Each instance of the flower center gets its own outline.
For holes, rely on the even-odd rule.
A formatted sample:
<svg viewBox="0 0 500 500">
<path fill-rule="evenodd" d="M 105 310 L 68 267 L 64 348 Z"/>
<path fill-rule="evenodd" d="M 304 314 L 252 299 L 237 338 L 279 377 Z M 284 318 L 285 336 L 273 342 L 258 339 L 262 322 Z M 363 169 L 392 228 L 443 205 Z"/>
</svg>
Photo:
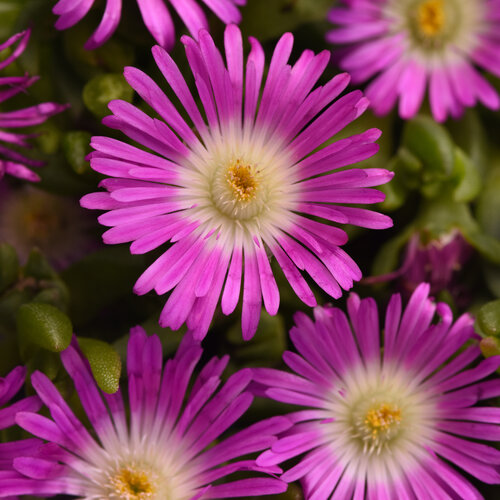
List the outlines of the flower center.
<svg viewBox="0 0 500 500">
<path fill-rule="evenodd" d="M 375 400 L 365 401 L 358 405 L 354 412 L 353 429 L 353 436 L 360 441 L 363 448 L 363 452 L 369 455 L 373 453 L 379 454 L 388 444 L 399 436 L 402 426 L 402 417 L 403 413 L 399 404 L 386 400 L 381 400 L 377 398 Z"/>
<path fill-rule="evenodd" d="M 382 436 L 386 437 L 398 427 L 401 421 L 401 411 L 397 405 L 392 405 L 388 403 L 382 403 L 368 410 L 365 417 L 364 422 L 365 432 L 369 439 L 370 439 L 374 442 L 381 439 Z"/>
<path fill-rule="evenodd" d="M 442 34 L 446 19 L 445 11 L 443 3 L 443 0 L 426 0 L 419 5 L 417 9 L 417 25 L 419 30 L 422 35 L 431 38 Z"/>
<path fill-rule="evenodd" d="M 120 470 L 115 476 L 111 478 L 111 484 L 115 498 L 126 500 L 144 500 L 154 498 L 157 489 L 153 486 L 151 478 L 145 471 L 131 467 L 127 467 Z"/>
<path fill-rule="evenodd" d="M 259 182 L 257 178 L 258 172 L 255 172 L 252 166 L 244 164 L 238 159 L 229 166 L 226 175 L 226 180 L 232 191 L 234 198 L 240 202 L 247 202 L 255 198 Z"/>
</svg>

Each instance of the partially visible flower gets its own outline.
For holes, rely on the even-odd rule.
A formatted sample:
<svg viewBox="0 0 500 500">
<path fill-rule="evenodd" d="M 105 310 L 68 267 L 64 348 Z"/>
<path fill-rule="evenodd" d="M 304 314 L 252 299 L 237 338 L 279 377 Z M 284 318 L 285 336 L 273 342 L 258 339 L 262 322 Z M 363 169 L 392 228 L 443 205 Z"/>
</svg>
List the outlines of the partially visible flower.
<svg viewBox="0 0 500 500">
<path fill-rule="evenodd" d="M 0 112 L 0 181 L 5 174 L 31 181 L 40 181 L 39 176 L 29 169 L 28 166 L 33 167 L 42 166 L 43 162 L 32 160 L 7 145 L 13 145 L 18 147 L 29 148 L 30 146 L 27 140 L 33 137 L 33 134 L 23 134 L 10 132 L 6 129 L 23 128 L 43 123 L 51 116 L 64 110 L 68 106 L 54 103 L 44 103 L 14 111 Z M 0 104 L 21 92 L 25 92 L 39 78 L 26 76 L 10 76 L 0 77 Z M 26 47 L 30 36 L 30 30 L 26 30 L 13 36 L 0 45 L 0 54 L 10 48 L 12 52 L 0 61 L 0 70 L 6 68 L 22 54 Z"/>
<path fill-rule="evenodd" d="M 182 38 L 203 111 L 199 108 L 176 64 L 161 47 L 153 47 L 155 61 L 184 109 L 182 114 L 149 76 L 134 68 L 126 68 L 124 77 L 161 118 L 153 118 L 127 102 L 113 100 L 109 106 L 114 115 L 106 117 L 103 122 L 145 147 L 148 151 L 108 137 L 92 137 L 91 168 L 108 176 L 100 185 L 108 191 L 89 194 L 80 201 L 84 207 L 109 211 L 98 218 L 102 225 L 114 227 L 103 234 L 106 244 L 131 242 L 131 253 L 144 254 L 169 242 L 174 243 L 139 277 L 134 291 L 142 295 L 154 289 L 159 295 L 172 291 L 160 318 L 160 325 L 178 329 L 185 321 L 199 339 L 206 334 L 220 297 L 223 314 L 233 313 L 242 292 L 242 333 L 246 340 L 256 333 L 262 302 L 271 316 L 278 312 L 280 296 L 269 261 L 272 254 L 299 298 L 312 307 L 317 301 L 300 271 L 305 271 L 328 295 L 337 298 L 362 276 L 357 264 L 339 247 L 347 242 L 347 233 L 329 222 L 379 229 L 392 226 L 390 217 L 346 204 L 371 204 L 384 200 L 384 194 L 372 188 L 390 181 L 393 172 L 374 168 L 339 169 L 375 155 L 380 130 L 374 129 L 319 147 L 364 112 L 368 103 L 359 90 L 335 100 L 350 82 L 345 73 L 312 90 L 330 60 L 328 50 L 317 55 L 305 50 L 293 66 L 288 63 L 293 44 L 292 34 L 285 34 L 278 42 L 264 83 L 265 53 L 256 39 L 250 38 L 251 49 L 245 72 L 241 31 L 233 24 L 225 30 L 225 61 L 207 31 L 200 31 L 198 42 L 188 37 Z"/>
<path fill-rule="evenodd" d="M 500 451 L 479 442 L 483 440 L 496 441 L 500 439 L 500 407 L 474 406 L 478 401 L 500 396 L 500 378 L 484 380 L 500 366 L 500 355 L 479 361 L 481 355 L 473 325 L 473 318 L 465 314 L 454 323 L 449 307 L 443 303 L 436 304 L 428 298 L 429 286 L 421 283 L 403 311 L 400 295 L 393 295 L 387 308 L 384 328 L 381 333 L 375 301 L 370 298 L 361 300 L 353 293 L 348 301 L 349 318 L 337 308 L 316 308 L 314 322 L 302 313 L 297 314 L 290 336 L 299 353 L 286 352 L 282 359 L 296 374 L 265 368 L 255 370 L 256 390 L 270 398 L 305 408 L 288 416 L 296 424 L 256 460 L 262 466 L 272 466 L 301 455 L 300 461 L 281 476 L 286 482 L 301 479 L 306 499 L 378 499 L 382 498 L 415 499 L 478 499 L 483 497 L 475 488 L 451 463 L 485 483 L 500 483 Z"/>
<path fill-rule="evenodd" d="M 221 387 L 221 375 L 229 358 L 213 358 L 205 365 L 188 390 L 193 371 L 202 354 L 202 348 L 186 334 L 174 358 L 167 361 L 162 370 L 162 348 L 158 336 L 148 337 L 142 328 L 137 327 L 131 330 L 127 356 L 129 413 L 120 390 L 112 395 L 102 393 L 97 387 L 88 364 L 74 344 L 62 353 L 62 361 L 74 383 L 83 408 L 93 429 L 88 432 L 50 380 L 43 373 L 35 372 L 32 377 L 33 386 L 50 412 L 51 419 L 28 411 L 19 413 L 16 420 L 19 425 L 36 436 L 48 441 L 36 457 L 19 457 L 14 462 L 15 469 L 29 478 L 30 482 L 0 477 L 0 497 L 12 494 L 40 494 L 40 487 L 47 494 L 70 494 L 82 499 L 185 500 L 269 495 L 286 491 L 286 483 L 268 475 L 280 472 L 278 467 L 258 467 L 248 455 L 268 448 L 276 439 L 275 435 L 291 425 L 285 417 L 278 417 L 262 421 L 219 441 L 220 437 L 246 412 L 253 398 L 246 388 L 252 379 L 250 369 L 238 371 Z M 232 480 L 227 476 L 243 471 L 250 477 Z"/>
<path fill-rule="evenodd" d="M 20 399 L 12 403 L 12 401 L 19 392 L 25 381 L 26 370 L 23 366 L 18 366 L 11 371 L 6 377 L 0 377 L 0 430 L 9 428 L 15 424 L 15 417 L 18 411 L 27 411 L 34 412 L 38 411 L 41 406 L 41 400 L 36 396 L 31 396 Z M 12 464 L 15 457 L 30 455 L 35 454 L 41 444 L 40 440 L 33 438 L 17 441 L 5 441 L 0 443 L 0 478 L 12 477 L 23 481 L 22 476 L 12 469 Z M 18 497 L 7 497 L 12 500 Z"/>
<path fill-rule="evenodd" d="M 462 295 L 463 287 L 457 280 L 457 276 L 473 254 L 473 247 L 466 241 L 458 230 L 454 229 L 449 232 L 434 238 L 427 232 L 423 230 L 415 233 L 410 239 L 407 244 L 403 261 L 400 268 L 387 274 L 365 278 L 364 283 L 375 283 L 397 279 L 401 290 L 409 296 L 423 281 L 430 284 L 430 293 L 434 295 L 444 290 L 448 290 L 453 297 L 457 298 Z"/>
<path fill-rule="evenodd" d="M 204 4 L 220 19 L 225 23 L 239 23 L 241 19 L 241 14 L 238 7 L 246 4 L 246 0 L 136 0 L 143 20 L 147 28 L 158 44 L 168 50 L 172 48 L 176 40 L 174 23 L 167 6 L 171 6 L 193 36 L 197 37 L 200 30 L 209 28 L 207 18 L 200 4 Z M 122 0 L 107 0 L 102 19 L 98 27 L 86 43 L 85 48 L 89 50 L 95 49 L 105 43 L 114 33 L 120 21 L 122 9 Z M 53 8 L 53 13 L 59 17 L 55 25 L 57 29 L 62 30 L 72 27 L 85 17 L 94 4 L 95 0 L 60 0 Z"/>
<path fill-rule="evenodd" d="M 29 185 L 24 185 L 19 188 L 12 188 L 4 183 L 0 187 L 0 241 L 9 242 L 16 250 L 21 260 L 25 261 L 33 247 L 38 247 L 55 269 L 63 269 L 84 256 L 99 246 L 99 242 L 93 232 L 95 224 L 86 211 L 82 210 L 73 198 L 52 194 L 41 190 Z"/>
<path fill-rule="evenodd" d="M 327 34 L 327 40 L 336 44 L 347 44 L 348 48 L 340 61 L 341 67 L 350 72 L 354 82 L 359 83 L 375 77 L 366 89 L 366 94 L 376 114 L 388 113 L 399 97 L 399 113 L 402 118 L 408 119 L 414 116 L 420 108 L 428 85 L 431 110 L 436 121 L 444 121 L 448 115 L 459 117 L 466 107 L 474 106 L 478 100 L 489 108 L 499 109 L 500 101 L 497 92 L 477 70 L 476 65 L 500 77 L 498 22 L 500 11 L 500 0 L 344 0 L 345 5 L 331 9 L 328 19 L 338 26 Z"/>
</svg>

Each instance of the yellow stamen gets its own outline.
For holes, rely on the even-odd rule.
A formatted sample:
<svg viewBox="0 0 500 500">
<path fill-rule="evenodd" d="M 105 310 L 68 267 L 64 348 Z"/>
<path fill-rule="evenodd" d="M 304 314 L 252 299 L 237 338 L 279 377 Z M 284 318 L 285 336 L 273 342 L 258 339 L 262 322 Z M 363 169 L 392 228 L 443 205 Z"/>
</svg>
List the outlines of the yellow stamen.
<svg viewBox="0 0 500 500">
<path fill-rule="evenodd" d="M 418 5 L 417 16 L 417 22 L 419 30 L 423 36 L 434 37 L 442 33 L 446 21 L 444 5 L 443 4 L 443 0 L 427 0 Z"/>
<path fill-rule="evenodd" d="M 396 426 L 398 426 L 401 421 L 401 411 L 397 406 L 383 403 L 371 409 L 366 413 L 364 423 L 371 436 L 372 440 L 377 441 L 380 435 L 386 433 Z"/>
<path fill-rule="evenodd" d="M 258 181 L 255 172 L 251 166 L 243 164 L 240 160 L 236 160 L 229 168 L 227 171 L 226 176 L 227 181 L 233 192 L 234 197 L 239 201 L 244 202 L 252 200 L 255 196 L 258 185 Z"/>
<path fill-rule="evenodd" d="M 125 500 L 144 500 L 154 498 L 155 490 L 151 483 L 147 473 L 128 467 L 121 470 L 112 478 L 111 482 L 118 498 Z"/>
</svg>

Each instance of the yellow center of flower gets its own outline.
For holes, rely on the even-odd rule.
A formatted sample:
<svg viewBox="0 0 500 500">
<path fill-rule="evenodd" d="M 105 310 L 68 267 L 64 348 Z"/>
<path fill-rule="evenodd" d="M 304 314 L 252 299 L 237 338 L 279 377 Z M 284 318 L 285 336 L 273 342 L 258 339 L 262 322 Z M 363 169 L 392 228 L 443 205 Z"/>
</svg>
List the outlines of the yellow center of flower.
<svg viewBox="0 0 500 500">
<path fill-rule="evenodd" d="M 144 500 L 153 498 L 156 492 L 149 475 L 145 472 L 131 467 L 127 467 L 120 470 L 111 480 L 112 487 L 114 490 L 114 498 L 117 498 L 125 500 Z"/>
<path fill-rule="evenodd" d="M 373 440 L 379 439 L 381 435 L 386 433 L 394 427 L 399 425 L 401 421 L 401 411 L 397 406 L 386 403 L 383 403 L 368 410 L 364 422 L 369 434 Z"/>
<path fill-rule="evenodd" d="M 399 405 L 393 402 L 377 400 L 370 402 L 364 401 L 355 411 L 353 433 L 353 437 L 359 440 L 364 452 L 369 455 L 373 453 L 380 454 L 385 447 L 390 446 L 390 442 L 398 438 L 402 430 L 401 426 L 402 420 L 402 411 Z"/>
<path fill-rule="evenodd" d="M 257 172 L 249 165 L 244 164 L 238 159 L 229 166 L 226 175 L 226 180 L 232 191 L 235 200 L 242 202 L 247 202 L 252 200 L 255 198 L 258 186 Z"/>
<path fill-rule="evenodd" d="M 417 9 L 417 24 L 419 31 L 423 36 L 431 38 L 441 35 L 444 29 L 446 20 L 445 9 L 443 0 L 426 0 L 419 5 Z"/>
</svg>

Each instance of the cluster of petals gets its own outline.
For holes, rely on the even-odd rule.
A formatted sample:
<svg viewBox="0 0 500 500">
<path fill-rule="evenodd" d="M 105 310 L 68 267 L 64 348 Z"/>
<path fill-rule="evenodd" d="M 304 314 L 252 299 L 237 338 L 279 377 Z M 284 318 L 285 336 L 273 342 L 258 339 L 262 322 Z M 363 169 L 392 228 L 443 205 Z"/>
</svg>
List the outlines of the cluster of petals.
<svg viewBox="0 0 500 500">
<path fill-rule="evenodd" d="M 40 400 L 37 396 L 31 396 L 20 399 L 13 403 L 11 401 L 20 391 L 25 381 L 26 373 L 26 369 L 19 365 L 4 377 L 0 377 L 0 430 L 7 429 L 14 425 L 16 414 L 21 411 L 31 411 L 35 412 L 39 410 L 42 404 Z M 26 455 L 30 455 L 37 450 L 40 444 L 39 440 L 35 438 L 13 441 L 0 443 L 0 482 L 6 480 L 17 480 L 23 477 L 12 469 L 12 464 L 14 459 L 19 456 Z M 9 499 L 13 500 L 15 497 L 9 495 Z"/>
<path fill-rule="evenodd" d="M 500 17 L 500 0 L 343 0 L 343 4 L 330 10 L 328 19 L 337 26 L 327 34 L 327 40 L 335 44 L 347 45 L 340 58 L 340 66 L 351 74 L 354 82 L 359 83 L 372 79 L 365 90 L 375 114 L 386 114 L 393 108 L 399 97 L 399 115 L 405 119 L 413 117 L 421 107 L 427 87 L 432 114 L 437 121 L 443 121 L 450 115 L 455 118 L 460 117 L 465 108 L 474 106 L 478 101 L 492 109 L 500 108 L 500 99 L 495 89 L 475 67 L 479 67 L 499 77 L 500 69 L 498 28 Z"/>
<path fill-rule="evenodd" d="M 109 177 L 100 183 L 106 192 L 91 193 L 80 200 L 83 207 L 109 211 L 98 218 L 101 224 L 112 227 L 102 237 L 107 244 L 131 242 L 131 253 L 144 254 L 169 242 L 173 243 L 141 276 L 133 289 L 140 295 L 155 290 L 159 295 L 172 291 L 160 316 L 160 324 L 177 330 L 185 321 L 198 339 L 205 336 L 220 298 L 223 314 L 234 312 L 242 290 L 242 337 L 251 338 L 258 325 L 262 303 L 271 316 L 279 309 L 279 292 L 268 257 L 273 256 L 298 297 L 309 306 L 316 306 L 316 298 L 301 272 L 306 273 L 328 294 L 336 299 L 362 275 L 356 263 L 339 247 L 347 242 L 346 231 L 329 223 L 351 224 L 378 230 L 392 226 L 390 217 L 362 208 L 344 205 L 381 203 L 385 195 L 372 187 L 388 182 L 394 173 L 379 168 L 341 168 L 371 157 L 378 149 L 379 130 L 373 129 L 323 145 L 366 110 L 368 103 L 359 90 L 338 97 L 349 83 L 349 75 L 340 73 L 322 86 L 314 87 L 328 64 L 329 52 L 304 51 L 293 65 L 288 62 L 294 42 L 291 33 L 284 34 L 276 45 L 266 78 L 264 50 L 257 40 L 250 38 L 251 51 L 244 65 L 242 37 L 237 25 L 229 25 L 225 32 L 225 60 L 207 31 L 200 32 L 198 41 L 186 36 L 182 38 L 202 109 L 198 105 L 177 65 L 165 50 L 157 46 L 152 49 L 156 63 L 183 108 L 182 113 L 151 78 L 136 68 L 125 68 L 125 78 L 160 118 L 151 117 L 130 103 L 117 100 L 108 105 L 113 114 L 103 120 L 108 127 L 119 130 L 148 151 L 112 138 L 92 137 L 91 167 Z"/>
<path fill-rule="evenodd" d="M 289 335 L 298 352 L 285 352 L 283 359 L 293 373 L 267 368 L 255 369 L 255 392 L 285 403 L 299 405 L 302 409 L 286 416 L 296 423 L 256 460 L 262 466 L 277 465 L 299 455 L 301 460 L 280 477 L 287 482 L 301 479 L 306 499 L 372 499 L 388 498 L 411 499 L 483 499 L 476 489 L 451 463 L 485 483 L 500 484 L 500 451 L 479 441 L 498 441 L 500 437 L 500 409 L 492 406 L 473 406 L 480 401 L 500 396 L 500 379 L 488 377 L 500 367 L 500 355 L 482 360 L 471 316 L 464 314 L 454 322 L 450 308 L 444 303 L 435 303 L 428 298 L 429 286 L 421 283 L 403 310 L 400 295 L 393 295 L 387 307 L 383 334 L 380 330 L 377 308 L 373 298 L 361 299 L 353 293 L 348 300 L 348 316 L 336 308 L 316 308 L 314 321 L 300 312 Z"/>
<path fill-rule="evenodd" d="M 75 341 L 61 354 L 62 362 L 73 381 L 82 407 L 92 427 L 91 432 L 85 427 L 51 381 L 41 371 L 32 374 L 32 384 L 39 397 L 49 410 L 50 418 L 27 409 L 17 412 L 16 421 L 19 426 L 44 441 L 33 454 L 19 454 L 12 463 L 17 473 L 5 477 L 0 474 L 0 497 L 22 494 L 45 495 L 66 494 L 88 499 L 105 498 L 139 498 L 188 500 L 277 494 L 286 490 L 286 483 L 272 476 L 282 471 L 278 466 L 258 467 L 247 455 L 267 449 L 276 439 L 275 435 L 287 429 L 291 425 L 285 417 L 276 417 L 256 423 L 221 440 L 221 435 L 235 424 L 251 404 L 253 397 L 246 389 L 251 380 L 251 370 L 245 369 L 233 374 L 221 387 L 221 376 L 229 357 L 213 358 L 193 378 L 193 372 L 202 354 L 202 348 L 187 333 L 173 359 L 169 359 L 163 367 L 161 342 L 156 335 L 148 337 L 141 327 L 132 328 L 128 346 L 127 363 L 129 411 L 121 391 L 108 395 L 98 389 L 88 363 L 81 354 Z M 240 474 L 237 479 L 226 478 L 236 472 Z"/>
<path fill-rule="evenodd" d="M 168 50 L 172 48 L 176 40 L 175 28 L 173 19 L 168 8 L 168 4 L 172 7 L 192 35 L 196 37 L 200 29 L 208 29 L 208 21 L 200 3 L 205 5 L 219 18 L 225 23 L 239 23 L 241 19 L 241 14 L 238 7 L 246 4 L 246 0 L 137 0 L 138 7 L 145 25 L 158 44 Z M 122 10 L 122 0 L 107 0 L 101 22 L 95 31 L 86 43 L 85 48 L 89 50 L 95 49 L 103 44 L 113 35 L 120 21 Z M 96 0 L 60 0 L 53 8 L 53 13 L 59 16 L 55 24 L 56 29 L 62 30 L 72 27 L 84 18 L 93 6 Z"/>
<path fill-rule="evenodd" d="M 0 181 L 5 174 L 31 181 L 39 181 L 39 176 L 27 167 L 40 167 L 43 163 L 26 157 L 11 147 L 29 148 L 28 139 L 32 138 L 33 134 L 24 134 L 12 132 L 6 129 L 23 128 L 41 124 L 53 115 L 63 111 L 67 106 L 54 103 L 44 103 L 13 111 L 0 112 Z M 0 104 L 18 94 L 27 90 L 39 77 L 22 76 L 8 76 L 0 77 Z M 10 49 L 10 54 L 0 62 L 0 72 L 15 61 L 24 51 L 28 43 L 30 35 L 30 29 L 14 35 L 0 45 L 0 53 Z"/>
</svg>

